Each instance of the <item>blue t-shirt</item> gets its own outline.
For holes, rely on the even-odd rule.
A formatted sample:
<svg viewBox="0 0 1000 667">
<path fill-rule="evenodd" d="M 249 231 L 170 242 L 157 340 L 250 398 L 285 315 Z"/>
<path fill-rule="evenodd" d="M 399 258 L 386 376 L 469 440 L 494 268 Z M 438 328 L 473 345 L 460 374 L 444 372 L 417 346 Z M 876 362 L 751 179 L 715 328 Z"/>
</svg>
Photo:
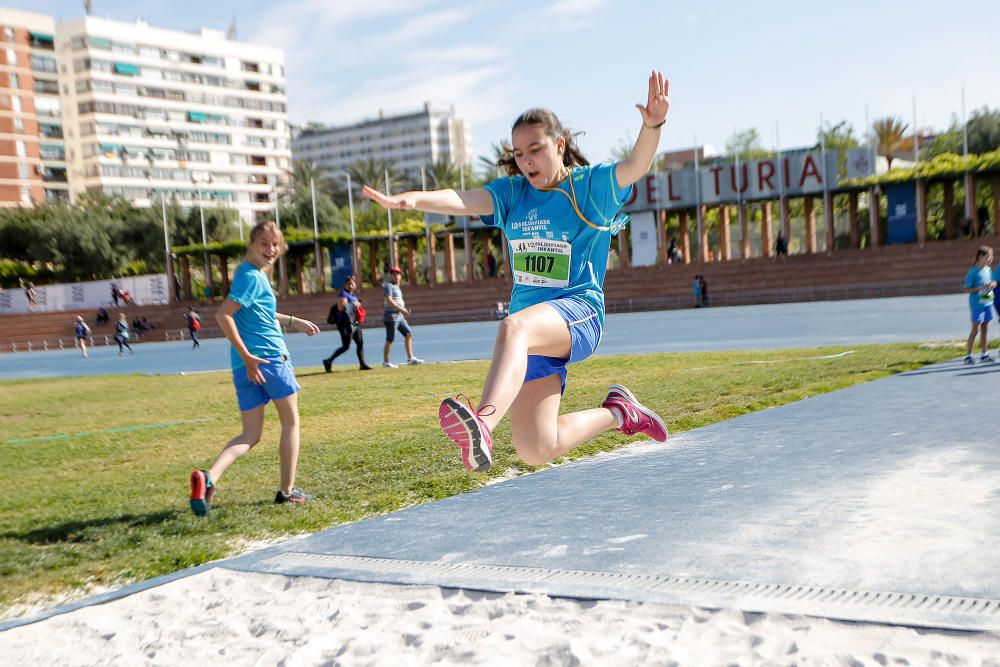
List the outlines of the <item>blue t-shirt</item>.
<svg viewBox="0 0 1000 667">
<path fill-rule="evenodd" d="M 602 324 L 604 319 L 604 302 L 603 287 L 611 241 L 627 220 L 618 219 L 618 215 L 631 189 L 618 187 L 616 177 L 617 163 L 573 167 L 570 176 L 557 186 L 557 190 L 539 190 L 530 185 L 524 176 L 516 176 L 496 179 L 485 186 L 493 199 L 494 215 L 483 217 L 484 223 L 503 228 L 508 242 L 514 281 L 509 312 L 514 313 L 538 303 L 570 296 L 579 296 L 595 307 Z M 572 202 L 589 223 L 582 220 Z"/>
<path fill-rule="evenodd" d="M 248 350 L 252 355 L 265 358 L 288 357 L 288 351 L 276 318 L 276 298 L 267 275 L 251 263 L 244 260 L 236 270 L 228 298 L 241 306 L 233 315 L 239 334 Z M 245 365 L 235 348 L 231 346 L 231 364 L 233 369 L 239 369 Z"/>
<path fill-rule="evenodd" d="M 968 288 L 983 286 L 989 283 L 992 279 L 992 273 L 989 267 L 980 268 L 974 265 L 968 272 L 965 281 L 965 287 Z M 977 292 L 970 292 L 969 299 L 970 308 L 974 309 L 992 306 L 994 301 L 994 297 L 992 289 L 985 289 Z"/>
</svg>

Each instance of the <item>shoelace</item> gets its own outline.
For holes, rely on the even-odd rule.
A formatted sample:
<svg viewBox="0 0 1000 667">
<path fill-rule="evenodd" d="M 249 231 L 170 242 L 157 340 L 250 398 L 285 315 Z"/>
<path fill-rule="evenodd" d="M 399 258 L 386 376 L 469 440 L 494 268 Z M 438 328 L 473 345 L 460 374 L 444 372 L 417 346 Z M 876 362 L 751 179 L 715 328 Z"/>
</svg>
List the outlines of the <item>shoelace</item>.
<svg viewBox="0 0 1000 667">
<path fill-rule="evenodd" d="M 639 413 L 625 401 L 616 406 L 622 411 L 623 423 L 621 428 L 621 432 L 627 435 L 634 435 L 640 431 L 639 426 Z"/>
<path fill-rule="evenodd" d="M 496 408 L 493 404 L 488 404 L 477 410 L 473 406 L 472 402 L 469 396 L 463 393 L 457 396 L 458 399 L 464 399 L 472 413 L 479 417 L 490 416 L 496 413 Z M 491 412 L 485 412 L 488 408 Z"/>
</svg>

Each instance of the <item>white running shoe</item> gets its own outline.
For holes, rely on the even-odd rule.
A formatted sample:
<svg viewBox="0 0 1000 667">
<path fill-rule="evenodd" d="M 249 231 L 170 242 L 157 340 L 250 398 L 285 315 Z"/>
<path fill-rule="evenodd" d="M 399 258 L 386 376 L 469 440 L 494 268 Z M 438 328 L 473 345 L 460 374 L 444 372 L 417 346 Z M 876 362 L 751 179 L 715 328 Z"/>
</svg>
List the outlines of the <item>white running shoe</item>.
<svg viewBox="0 0 1000 667">
<path fill-rule="evenodd" d="M 399 367 L 395 364 L 391 362 L 383 362 L 382 366 L 385 368 L 392 368 L 394 369 Z"/>
<path fill-rule="evenodd" d="M 407 364 L 410 365 L 416 365 L 425 364 L 424 360 L 416 357 L 412 357 L 408 359 Z"/>
</svg>

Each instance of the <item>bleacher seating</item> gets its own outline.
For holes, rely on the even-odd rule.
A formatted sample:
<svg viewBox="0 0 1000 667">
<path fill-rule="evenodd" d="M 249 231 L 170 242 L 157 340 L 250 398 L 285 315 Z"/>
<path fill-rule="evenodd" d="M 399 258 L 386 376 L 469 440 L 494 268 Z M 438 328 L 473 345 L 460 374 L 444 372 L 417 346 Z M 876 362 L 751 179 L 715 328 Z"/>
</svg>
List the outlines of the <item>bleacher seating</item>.
<svg viewBox="0 0 1000 667">
<path fill-rule="evenodd" d="M 696 273 L 706 276 L 712 306 L 790 301 L 949 293 L 961 294 L 961 284 L 967 269 L 973 263 L 976 247 L 996 240 L 988 238 L 881 247 L 875 251 L 853 249 L 813 255 L 793 255 L 779 260 L 768 258 L 609 270 L 605 286 L 608 312 L 693 307 L 692 282 Z M 46 340 L 51 348 L 62 337 L 64 345 L 72 345 L 72 322 L 78 313 L 91 325 L 94 337 L 112 336 L 118 312 L 125 312 L 130 323 L 136 317 L 146 317 L 155 328 L 138 341 L 172 338 L 185 328 L 183 315 L 188 305 L 194 305 L 201 315 L 204 326 L 201 336 L 221 335 L 213 319 L 216 303 L 187 302 L 168 306 L 140 306 L 109 310 L 112 323 L 103 327 L 94 326 L 95 310 L 7 315 L 0 318 L 0 350 L 25 349 L 29 340 L 37 348 Z M 409 321 L 414 324 L 491 319 L 496 302 L 509 300 L 510 283 L 499 278 L 467 283 L 403 286 L 407 306 L 413 311 Z M 279 299 L 279 311 L 313 320 L 327 330 L 325 319 L 336 293 L 331 291 Z M 359 294 L 369 313 L 367 326 L 381 327 L 381 287 L 364 287 Z"/>
</svg>

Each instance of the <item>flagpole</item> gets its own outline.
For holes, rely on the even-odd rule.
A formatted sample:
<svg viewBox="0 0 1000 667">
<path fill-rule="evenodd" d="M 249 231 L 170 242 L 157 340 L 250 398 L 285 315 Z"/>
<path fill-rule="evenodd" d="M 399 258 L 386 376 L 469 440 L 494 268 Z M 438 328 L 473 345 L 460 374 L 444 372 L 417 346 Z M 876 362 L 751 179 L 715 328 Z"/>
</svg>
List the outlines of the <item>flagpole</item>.
<svg viewBox="0 0 1000 667">
<path fill-rule="evenodd" d="M 388 226 L 388 250 L 390 267 L 395 266 L 392 220 L 391 208 L 387 208 Z M 391 196 L 389 175 L 387 168 L 384 173 L 385 177 L 386 195 Z"/>
<path fill-rule="evenodd" d="M 694 138 L 694 149 L 695 167 L 694 176 L 695 180 L 696 212 L 699 256 L 703 262 L 707 260 L 707 251 L 704 245 L 704 239 L 703 230 L 704 226 L 703 213 L 701 201 L 701 185 L 699 155 L 699 149 L 697 136 L 695 133 Z"/>
</svg>

